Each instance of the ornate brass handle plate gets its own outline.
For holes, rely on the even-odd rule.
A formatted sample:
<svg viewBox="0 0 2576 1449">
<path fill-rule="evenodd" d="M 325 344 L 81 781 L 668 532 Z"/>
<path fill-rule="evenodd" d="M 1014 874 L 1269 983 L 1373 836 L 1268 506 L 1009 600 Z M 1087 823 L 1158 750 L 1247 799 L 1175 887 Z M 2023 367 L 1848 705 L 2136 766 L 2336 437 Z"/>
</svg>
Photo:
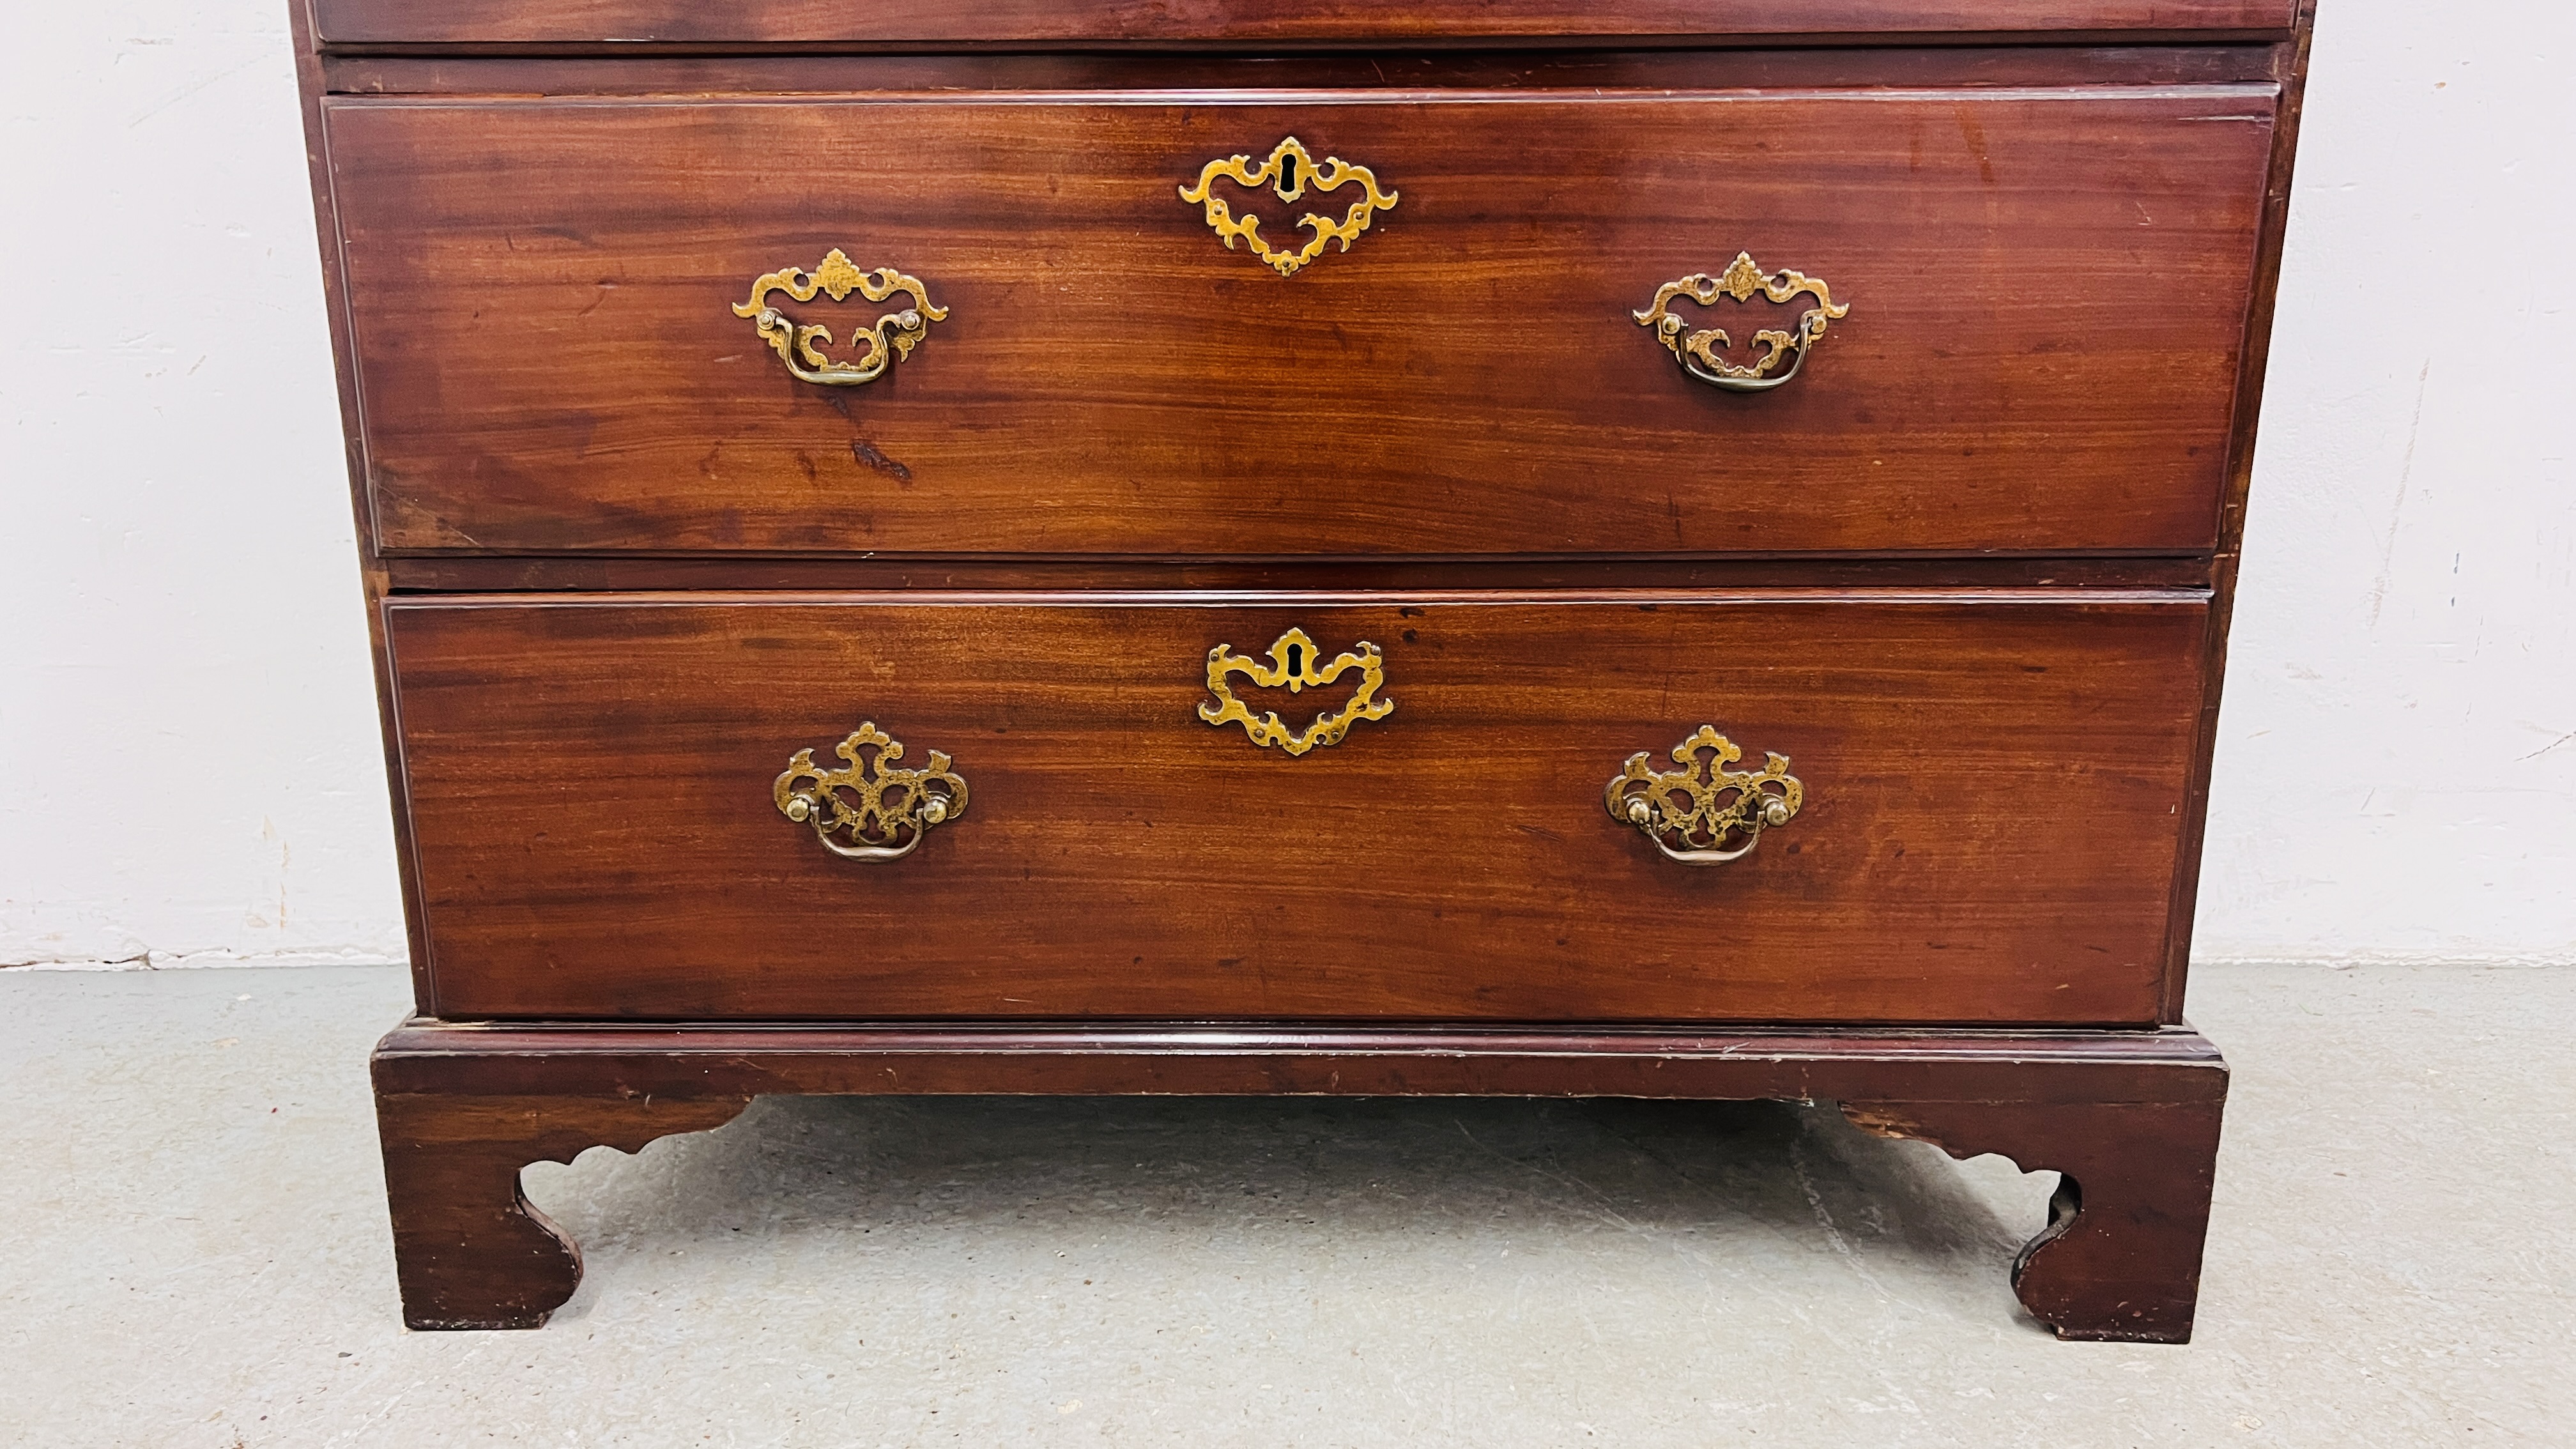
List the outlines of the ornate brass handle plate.
<svg viewBox="0 0 2576 1449">
<path fill-rule="evenodd" d="M 810 824 L 819 840 L 835 854 L 852 859 L 883 861 L 898 859 L 914 851 L 929 830 L 964 813 L 968 799 L 967 783 L 953 771 L 949 754 L 931 750 L 926 769 L 892 767 L 905 754 L 905 747 L 868 721 L 835 747 L 846 767 L 828 770 L 816 766 L 811 748 L 798 750 L 774 784 L 774 804 L 788 819 Z"/>
<path fill-rule="evenodd" d="M 1637 827 L 1666 857 L 1689 864 L 1706 865 L 1735 860 L 1752 851 L 1764 829 L 1784 825 L 1802 808 L 1802 782 L 1787 773 L 1790 761 L 1777 753 L 1766 755 L 1766 769 L 1757 773 L 1726 769 L 1741 758 L 1744 751 L 1712 726 L 1704 725 L 1670 752 L 1680 771 L 1657 772 L 1650 767 L 1650 751 L 1633 754 L 1605 790 L 1605 804 L 1612 817 Z"/>
<path fill-rule="evenodd" d="M 758 277 L 747 300 L 732 307 L 735 315 L 753 320 L 759 336 L 773 348 L 794 376 L 806 382 L 837 386 L 859 385 L 873 381 L 926 337 L 929 324 L 947 319 L 948 311 L 931 303 L 923 283 L 890 267 L 863 272 L 837 247 L 811 273 L 792 266 Z M 811 302 L 819 292 L 840 303 L 854 290 L 870 303 L 883 303 L 898 293 L 908 294 L 914 305 L 880 316 L 872 328 L 853 330 L 851 342 L 867 339 L 867 350 L 855 363 L 831 359 L 815 345 L 834 341 L 832 332 L 823 324 L 800 324 L 766 303 L 770 292 L 783 292 L 798 302 Z"/>
<path fill-rule="evenodd" d="M 1309 635 L 1294 627 L 1270 646 L 1268 667 L 1219 643 L 1207 655 L 1206 684 L 1216 700 L 1199 704 L 1198 716 L 1213 727 L 1238 722 L 1256 746 L 1280 746 L 1292 757 L 1340 741 L 1355 721 L 1383 719 L 1394 711 L 1395 701 L 1375 697 L 1384 682 L 1382 656 L 1377 646 L 1364 640 L 1326 663 Z M 1359 688 L 1341 708 L 1319 714 L 1304 731 L 1292 731 L 1274 711 L 1255 717 L 1230 688 L 1226 676 L 1240 672 L 1259 688 L 1286 687 L 1293 693 L 1330 684 L 1354 668 L 1362 674 Z"/>
<path fill-rule="evenodd" d="M 1850 305 L 1833 303 L 1827 283 L 1790 269 L 1767 276 L 1748 253 L 1741 253 L 1719 277 L 1696 273 L 1659 287 L 1648 309 L 1633 314 L 1637 323 L 1649 327 L 1692 377 L 1729 391 L 1760 391 L 1781 386 L 1795 376 L 1831 321 L 1847 315 Z M 1804 312 L 1794 332 L 1766 328 L 1753 334 L 1764 353 L 1749 364 L 1729 363 L 1718 351 L 1732 344 L 1726 331 L 1714 328 L 1686 332 L 1684 319 L 1666 310 L 1673 298 L 1686 296 L 1703 305 L 1714 305 L 1722 295 L 1747 303 L 1758 292 L 1774 303 L 1788 303 L 1803 293 L 1813 295 L 1818 305 Z M 1774 374 L 1784 355 L 1791 357 L 1787 371 Z"/>
<path fill-rule="evenodd" d="M 1335 239 L 1346 253 L 1377 212 L 1394 208 L 1399 194 L 1382 190 L 1370 169 L 1328 156 L 1320 166 L 1295 136 L 1284 139 L 1265 160 L 1255 165 L 1248 155 L 1240 154 L 1204 165 L 1196 185 L 1179 188 L 1181 200 L 1203 205 L 1205 220 L 1231 251 L 1239 238 L 1247 242 L 1253 255 L 1285 278 L 1319 257 Z M 1314 229 L 1315 235 L 1294 253 L 1274 248 L 1260 235 L 1261 218 L 1249 213 L 1237 219 L 1225 200 L 1213 193 L 1213 184 L 1222 176 L 1255 190 L 1267 186 L 1284 202 L 1296 202 L 1310 184 L 1319 192 L 1331 192 L 1356 181 L 1363 190 L 1338 223 L 1311 212 L 1299 218 L 1299 225 Z"/>
</svg>

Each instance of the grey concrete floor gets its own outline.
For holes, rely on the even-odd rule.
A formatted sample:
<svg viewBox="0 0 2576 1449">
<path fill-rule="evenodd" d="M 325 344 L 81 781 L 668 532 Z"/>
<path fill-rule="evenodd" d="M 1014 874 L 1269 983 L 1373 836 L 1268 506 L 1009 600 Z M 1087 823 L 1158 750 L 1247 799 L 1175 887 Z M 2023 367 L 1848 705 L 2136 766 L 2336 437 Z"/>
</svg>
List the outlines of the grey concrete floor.
<svg viewBox="0 0 2576 1449">
<path fill-rule="evenodd" d="M 589 1280 L 549 1328 L 533 1333 L 411 1334 L 400 1328 L 363 1065 L 367 1046 L 406 1004 L 395 970 L 309 969 L 0 974 L 0 1288 L 0 1441 L 44 1447 L 523 1444 L 1312 1446 L 1795 1445 L 2336 1445 L 2576 1443 L 2576 1246 L 2570 1242 L 2576 971 L 2208 969 L 2194 982 L 2193 1015 L 2237 1066 L 2197 1341 L 2187 1348 L 2060 1344 L 2018 1312 L 2004 1276 L 2017 1244 L 2042 1221 L 2048 1179 L 1856 1133 L 1829 1109 L 1773 1105 L 1339 1100 L 776 1099 L 720 1131 L 529 1170 L 529 1193 L 586 1247 Z"/>
</svg>

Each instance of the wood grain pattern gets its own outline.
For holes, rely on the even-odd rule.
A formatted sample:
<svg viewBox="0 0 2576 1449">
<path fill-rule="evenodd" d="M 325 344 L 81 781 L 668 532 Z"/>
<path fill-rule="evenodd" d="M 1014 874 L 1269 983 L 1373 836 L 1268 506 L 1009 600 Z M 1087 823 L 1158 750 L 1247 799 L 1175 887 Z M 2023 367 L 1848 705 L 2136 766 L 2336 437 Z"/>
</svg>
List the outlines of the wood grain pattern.
<svg viewBox="0 0 2576 1449">
<path fill-rule="evenodd" d="M 2275 101 L 2270 85 L 2041 92 L 1854 92 L 1645 100 L 1341 93 L 1302 104 L 1203 99 L 484 102 L 325 101 L 379 546 L 389 553 L 669 551 L 1213 555 L 2207 550 L 2214 544 Z M 921 275 L 955 315 L 885 381 L 848 391 L 794 382 L 729 309 L 756 275 L 835 247 Z M 1630 317 L 1664 280 L 1721 267 L 1741 250 L 1827 278 L 1854 307 L 1795 384 L 1754 398 L 1692 383 Z M 1284 280 L 1222 246 L 1173 189 L 1203 162 L 1291 135 L 1372 166 L 1402 198 L 1357 245 Z"/>
<path fill-rule="evenodd" d="M 2216 1047 L 2187 1026 L 2117 1031 L 2039 1028 L 1866 1030 L 1765 1027 L 1706 1029 L 1591 1024 L 1550 1028 L 1463 1025 L 1359 1026 L 1304 1022 L 1004 1022 L 702 1023 L 673 1026 L 561 1021 L 460 1023 L 416 1016 L 383 1037 L 372 1058 L 378 1092 L 463 1098 L 663 1096 L 679 1102 L 776 1094 L 898 1094 L 1488 1095 L 1732 1100 L 2222 1102 L 2226 1067 Z M 2068 1078 L 2095 1068 L 2105 1074 L 2078 1099 Z M 2157 1072 L 2178 1069 L 2191 1074 L 2156 1085 Z"/>
<path fill-rule="evenodd" d="M 396 803 L 391 822 L 404 915 L 408 960 L 416 965 L 428 959 L 409 845 L 408 821 L 399 804 L 402 794 L 391 675 L 377 604 L 387 591 L 387 579 L 373 542 L 356 371 L 353 360 L 344 271 L 337 263 L 338 210 L 332 192 L 321 108 L 324 90 L 323 65 L 312 38 L 308 8 L 299 1 L 288 5 L 308 174 L 323 262 L 320 271 L 342 429 L 342 462 L 348 477 L 361 582 L 366 605 L 370 663 L 390 797 Z"/>
<path fill-rule="evenodd" d="M 2226 84 L 2277 81 L 2272 47 L 2260 45 L 1943 45 L 1898 49 L 1850 46 L 1708 50 L 1486 51 L 1403 53 L 1312 52 L 1238 56 L 1153 51 L 705 56 L 332 55 L 323 59 L 323 89 L 338 94 L 645 95 L 1031 90 L 1607 89 L 1612 90 L 1803 89 L 1868 85 L 1915 87 Z"/>
<path fill-rule="evenodd" d="M 470 1027 L 415 1021 L 386 1036 L 373 1057 L 407 1316 L 414 1326 L 535 1326 L 577 1286 L 579 1255 L 518 1193 L 516 1165 L 604 1142 L 631 1152 L 648 1137 L 720 1124 L 753 1095 L 971 1092 L 1622 1096 L 1675 1099 L 1833 1099 L 1870 1131 L 1927 1138 L 1960 1155 L 1991 1151 L 2064 1176 L 2055 1219 L 2024 1251 L 2013 1278 L 2026 1307 L 2063 1337 L 2182 1342 L 2190 1336 L 2228 1071 L 2213 1048 L 2192 1032 L 1868 1033 L 1424 1030 L 1086 1025 L 1054 1028 L 873 1025 L 843 1029 Z"/>
<path fill-rule="evenodd" d="M 431 952 L 427 1009 L 443 1017 L 1078 1017 L 2142 1023 L 2156 1020 L 2186 741 L 2196 716 L 2204 603 L 2190 595 L 1628 596 L 1340 599 L 871 597 L 389 603 L 412 840 Z M 1668 750 L 1702 722 L 1792 759 L 1809 797 L 1803 814 L 1741 862 L 1706 870 L 1672 864 L 1602 809 L 1601 790 L 1631 752 Z M 974 790 L 969 812 L 891 866 L 837 860 L 771 806 L 770 782 L 797 748 L 828 749 L 869 719 L 921 754 L 947 750 Z M 1329 650 L 1379 643 L 1396 714 L 1294 760 L 1196 718 L 1210 646 L 1258 652 L 1293 624 Z M 1304 718 L 1339 701 L 1248 690 L 1247 703 Z"/>
<path fill-rule="evenodd" d="M 680 44 L 709 47 L 827 43 L 892 46 L 928 43 L 1099 46 L 1117 44 L 1400 44 L 1410 47 L 1540 39 L 1558 43 L 1592 38 L 1708 41 L 1730 37 L 2071 32 L 2282 32 L 2292 23 L 2292 0 L 1770 0 L 1758 6 L 1713 6 L 1705 0 L 1476 0 L 1472 3 L 1422 3 L 1418 0 L 972 0 L 858 5 L 832 0 L 311 0 L 326 45 Z"/>
<path fill-rule="evenodd" d="M 1656 589 L 1961 589 L 2081 588 L 2207 591 L 2210 561 L 2191 556 L 1841 558 L 1242 560 L 813 557 L 809 558 L 428 555 L 385 560 L 387 586 L 399 593 L 721 591 L 1033 590 L 1126 593 L 1205 591 L 1220 593 Z"/>
<path fill-rule="evenodd" d="M 2214 598 L 2208 626 L 2202 717 L 2192 751 L 2192 785 L 2183 810 L 2185 855 L 2174 882 L 2173 932 L 2169 936 L 2165 1020 L 2181 1018 L 2201 871 L 2227 650 L 2279 282 L 2313 31 L 2315 0 L 2301 0 L 2296 41 L 2275 48 L 2273 65 L 2285 93 L 2268 172 L 2255 297 L 2249 311 L 2217 550 L 2210 563 Z"/>
<path fill-rule="evenodd" d="M 740 1112 L 750 1099 L 646 1092 L 582 1098 L 557 1091 L 517 1099 L 379 1091 L 377 1113 L 405 1325 L 420 1330 L 536 1328 L 571 1295 L 581 1279 L 582 1265 L 577 1246 L 524 1196 L 520 1170 L 537 1160 L 569 1162 L 589 1147 L 605 1145 L 632 1153 L 659 1136 L 718 1127 Z"/>
<path fill-rule="evenodd" d="M 575 1289 L 579 1254 L 518 1192 L 522 1164 L 719 1124 L 759 1092 L 1270 1092 L 1834 1098 L 1863 1126 L 2064 1172 L 2055 1219 L 2014 1270 L 2022 1302 L 2061 1336 L 2175 1342 L 2190 1336 L 2226 1069 L 2179 1020 L 2216 702 L 2313 9 L 2312 0 L 1789 0 L 1720 15 L 1702 0 L 955 0 L 294 0 L 294 26 L 385 707 L 419 1003 L 475 1023 L 412 1022 L 374 1060 L 405 1319 L 416 1327 L 535 1327 Z M 837 246 L 923 274 L 957 317 L 884 384 L 833 395 L 790 382 L 726 309 L 752 276 Z M 1827 277 L 1854 308 L 1792 389 L 1750 400 L 1697 388 L 1624 317 L 1656 284 L 1742 251 Z M 1284 283 L 1223 250 L 1169 190 L 1205 161 L 1289 134 L 1372 166 L 1405 197 L 1356 248 Z M 1667 863 L 1598 805 L 1609 772 L 1704 721 L 1794 758 L 1808 806 L 1744 861 L 1702 872 Z M 835 860 L 768 804 L 784 756 L 873 718 L 974 781 L 972 809 L 892 868 Z M 1258 648 L 1285 626 L 1386 647 L 1395 715 L 1299 761 L 1197 722 L 1205 647 Z"/>
<path fill-rule="evenodd" d="M 1857 1124 L 1880 1135 L 1929 1139 L 1960 1159 L 1999 1152 L 2027 1171 L 2059 1171 L 2049 1225 L 2024 1246 L 2013 1267 L 2012 1282 L 2025 1307 L 2064 1340 L 2184 1343 L 2192 1336 L 2223 1111 L 2224 1073 L 2206 1073 L 2201 1092 L 2179 1092 L 2144 1100 L 2096 1088 L 2090 1100 L 2037 1102 L 1972 1096 L 1898 1102 L 1843 1099 L 1842 1110 Z"/>
</svg>

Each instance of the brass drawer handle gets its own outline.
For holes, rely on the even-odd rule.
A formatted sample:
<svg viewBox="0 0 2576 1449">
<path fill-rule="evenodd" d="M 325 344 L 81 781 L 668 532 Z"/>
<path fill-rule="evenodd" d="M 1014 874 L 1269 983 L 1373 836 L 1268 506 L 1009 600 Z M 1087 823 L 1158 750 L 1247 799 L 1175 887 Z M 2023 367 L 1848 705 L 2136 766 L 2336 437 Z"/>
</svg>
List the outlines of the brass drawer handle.
<svg viewBox="0 0 2576 1449">
<path fill-rule="evenodd" d="M 1238 722 L 1255 745 L 1282 747 L 1291 757 L 1340 741 L 1354 722 L 1382 719 L 1394 711 L 1395 701 L 1375 697 L 1384 680 L 1381 651 L 1365 640 L 1326 663 L 1310 636 L 1293 627 L 1270 646 L 1268 667 L 1219 643 L 1207 655 L 1206 684 L 1216 701 L 1199 704 L 1198 716 L 1213 727 Z M 1328 685 L 1352 669 L 1361 671 L 1361 684 L 1342 708 L 1320 714 L 1304 731 L 1291 731 L 1274 711 L 1257 717 L 1231 692 L 1226 675 L 1240 672 L 1261 688 L 1287 687 L 1292 693 Z"/>
<path fill-rule="evenodd" d="M 1802 782 L 1788 774 L 1789 759 L 1768 753 L 1766 769 L 1756 774 L 1725 769 L 1743 756 L 1741 748 L 1706 724 L 1670 752 L 1682 770 L 1658 773 L 1649 767 L 1650 751 L 1633 754 L 1605 791 L 1605 806 L 1614 818 L 1635 826 L 1668 858 L 1702 866 L 1735 860 L 1752 851 L 1764 829 L 1784 825 L 1802 808 Z"/>
<path fill-rule="evenodd" d="M 811 748 L 798 750 L 774 784 L 775 807 L 791 820 L 809 823 L 825 847 L 846 858 L 883 861 L 901 858 L 916 849 L 929 830 L 964 813 L 968 798 L 967 783 L 951 769 L 951 756 L 931 750 L 926 769 L 889 767 L 904 756 L 904 746 L 868 721 L 835 748 L 848 767 L 826 771 L 816 766 Z M 875 756 L 863 759 L 862 751 L 873 748 Z M 855 804 L 843 791 L 856 793 Z"/>
<path fill-rule="evenodd" d="M 837 247 L 810 273 L 791 266 L 757 278 L 747 301 L 733 306 L 735 315 L 753 320 L 759 336 L 775 350 L 792 374 L 805 382 L 836 386 L 860 385 L 875 380 L 899 357 L 905 357 L 925 338 L 929 324 L 947 319 L 948 310 L 932 304 L 921 281 L 890 268 L 862 271 Z M 833 360 L 814 345 L 835 340 L 830 330 L 822 324 L 800 324 L 765 303 L 769 292 L 780 291 L 800 302 L 811 302 L 820 291 L 839 303 L 855 290 L 868 302 L 884 302 L 899 292 L 910 295 L 915 305 L 879 317 L 873 328 L 854 331 L 850 341 L 868 340 L 868 351 L 854 363 Z"/>
<path fill-rule="evenodd" d="M 1798 373 L 1814 343 L 1825 334 L 1829 321 L 1847 315 L 1850 305 L 1833 303 L 1827 283 L 1790 269 L 1767 276 L 1748 253 L 1741 253 L 1720 277 L 1693 274 L 1660 286 L 1647 310 L 1632 314 L 1639 324 L 1649 327 L 1692 377 L 1729 391 L 1762 391 L 1784 385 Z M 1754 340 L 1765 352 L 1747 366 L 1730 363 L 1717 351 L 1732 344 L 1726 331 L 1714 327 L 1685 334 L 1686 322 L 1666 309 L 1675 296 L 1686 296 L 1703 305 L 1714 305 L 1722 295 L 1747 303 L 1758 291 L 1774 303 L 1787 303 L 1803 293 L 1812 294 L 1819 304 L 1803 313 L 1794 333 L 1767 328 L 1754 334 Z M 1792 357 L 1787 371 L 1772 375 L 1785 353 Z"/>
<path fill-rule="evenodd" d="M 1376 211 L 1394 209 L 1399 193 L 1381 190 L 1372 170 L 1328 155 L 1320 166 L 1297 138 L 1290 135 L 1256 166 L 1247 153 L 1204 164 L 1196 184 L 1179 188 L 1181 200 L 1202 205 L 1204 220 L 1232 251 L 1238 238 L 1247 242 L 1253 255 L 1286 278 L 1321 256 L 1329 243 L 1338 239 L 1344 252 L 1370 225 Z M 1299 218 L 1298 225 L 1314 229 L 1315 235 L 1294 252 L 1273 248 L 1260 234 L 1261 217 L 1248 213 L 1237 220 L 1225 200 L 1213 193 L 1212 186 L 1221 176 L 1253 189 L 1268 187 L 1283 202 L 1296 202 L 1310 184 L 1319 192 L 1330 192 L 1356 181 L 1363 190 L 1338 223 L 1311 212 Z"/>
</svg>

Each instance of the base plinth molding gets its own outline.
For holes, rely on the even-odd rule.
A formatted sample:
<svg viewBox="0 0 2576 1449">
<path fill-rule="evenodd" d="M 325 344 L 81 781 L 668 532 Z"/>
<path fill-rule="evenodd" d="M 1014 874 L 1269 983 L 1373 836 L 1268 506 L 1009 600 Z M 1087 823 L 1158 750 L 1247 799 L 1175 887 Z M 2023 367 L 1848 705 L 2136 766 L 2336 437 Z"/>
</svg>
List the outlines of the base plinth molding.
<svg viewBox="0 0 2576 1449">
<path fill-rule="evenodd" d="M 1835 1101 L 1855 1124 L 1881 1135 L 1924 1139 L 1959 1157 L 1998 1152 L 2027 1170 L 2062 1173 L 2049 1224 L 2021 1252 L 2013 1282 L 2027 1310 L 2065 1338 L 2184 1343 L 2191 1333 L 2228 1071 L 2215 1048 L 2187 1027 L 2137 1031 L 1905 1031 L 1298 1027 L 1273 1025 L 636 1026 L 455 1023 L 415 1019 L 386 1036 L 372 1061 L 405 1322 L 418 1329 L 537 1328 L 581 1281 L 579 1250 L 524 1198 L 520 1169 L 603 1145 L 632 1153 L 658 1137 L 721 1127 L 760 1095 L 934 1094 L 1508 1096 Z"/>
</svg>

